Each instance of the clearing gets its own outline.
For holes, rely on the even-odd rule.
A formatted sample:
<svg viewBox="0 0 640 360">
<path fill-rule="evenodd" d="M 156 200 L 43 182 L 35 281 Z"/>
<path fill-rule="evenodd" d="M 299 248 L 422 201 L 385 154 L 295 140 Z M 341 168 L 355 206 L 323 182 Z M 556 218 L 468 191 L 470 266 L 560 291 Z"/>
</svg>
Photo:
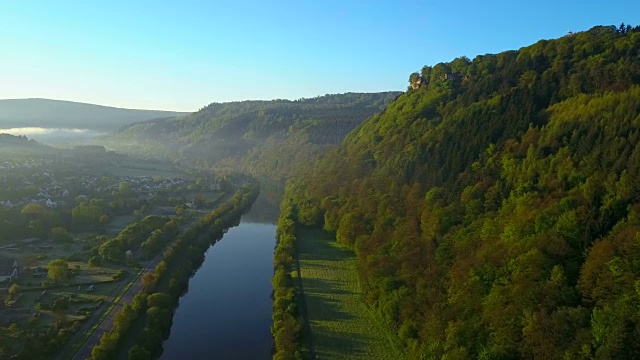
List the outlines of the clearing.
<svg viewBox="0 0 640 360">
<path fill-rule="evenodd" d="M 317 359 L 401 359 L 406 358 L 395 341 L 395 336 L 385 326 L 379 316 L 365 305 L 361 297 L 361 292 L 356 270 L 356 258 L 352 252 L 336 242 L 333 236 L 319 229 L 298 228 L 298 253 L 302 284 L 307 308 L 308 324 L 304 330 L 307 343 L 305 354 L 307 358 L 311 357 L 311 347 Z M 312 334 L 307 334 L 309 327 Z M 304 301 L 301 308 L 304 309 Z"/>
</svg>

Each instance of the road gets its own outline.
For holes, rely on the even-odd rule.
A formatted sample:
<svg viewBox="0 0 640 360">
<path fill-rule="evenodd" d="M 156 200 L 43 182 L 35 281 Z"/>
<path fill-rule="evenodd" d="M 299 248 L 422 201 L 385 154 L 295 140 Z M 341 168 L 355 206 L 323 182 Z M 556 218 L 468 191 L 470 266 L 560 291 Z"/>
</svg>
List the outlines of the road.
<svg viewBox="0 0 640 360">
<path fill-rule="evenodd" d="M 143 267 L 143 272 L 136 280 L 94 332 L 78 351 L 72 359 L 75 360 L 83 360 L 91 358 L 91 352 L 94 346 L 98 344 L 103 334 L 112 330 L 114 326 L 114 320 L 117 313 L 123 308 L 125 304 L 131 304 L 135 296 L 143 289 L 142 280 L 144 273 L 149 272 L 153 272 L 157 264 L 164 259 L 164 251 L 162 251 L 153 259 L 142 263 Z M 209 212 L 203 211 L 181 226 L 181 230 L 187 229 Z M 95 317 L 99 317 L 114 300 L 116 295 L 112 294 L 100 310 L 95 312 Z M 83 327 L 77 334 L 82 335 L 95 323 L 96 319 L 92 317 L 91 321 L 87 321 Z M 218 201 L 216 205 L 226 202 L 230 199 L 232 194 L 227 193 Z M 75 336 L 67 346 L 71 346 L 76 339 Z M 62 354 L 68 353 L 69 349 L 65 349 Z M 120 287 L 115 294 L 121 292 Z"/>
<path fill-rule="evenodd" d="M 65 359 L 71 350 L 71 348 L 83 335 L 90 329 L 113 302 L 118 295 L 121 291 L 124 285 L 114 289 L 100 306 L 94 311 L 92 315 L 81 327 L 75 334 L 67 343 L 64 348 L 60 351 L 56 357 L 57 360 Z M 129 283 L 127 281 L 125 284 Z"/>
<path fill-rule="evenodd" d="M 135 296 L 143 289 L 142 276 L 138 276 L 132 285 L 116 304 L 111 311 L 94 332 L 78 351 L 72 360 L 78 360 L 91 359 L 91 352 L 93 347 L 99 343 L 103 334 L 114 329 L 114 320 L 116 315 L 121 311 L 125 304 L 131 304 Z M 163 253 L 162 252 L 155 258 L 142 264 L 144 266 L 143 273 L 154 271 L 155 267 L 163 258 Z"/>
</svg>

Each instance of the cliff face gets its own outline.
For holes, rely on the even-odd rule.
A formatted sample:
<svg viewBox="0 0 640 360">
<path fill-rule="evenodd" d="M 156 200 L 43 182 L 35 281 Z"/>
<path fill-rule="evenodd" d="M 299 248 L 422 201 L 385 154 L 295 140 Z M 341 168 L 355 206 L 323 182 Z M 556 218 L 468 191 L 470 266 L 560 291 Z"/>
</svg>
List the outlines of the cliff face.
<svg viewBox="0 0 640 360">
<path fill-rule="evenodd" d="M 418 78 L 414 81 L 410 83 L 410 85 L 411 89 L 416 90 L 420 88 L 423 84 L 423 78 L 421 77 L 416 77 Z"/>
</svg>

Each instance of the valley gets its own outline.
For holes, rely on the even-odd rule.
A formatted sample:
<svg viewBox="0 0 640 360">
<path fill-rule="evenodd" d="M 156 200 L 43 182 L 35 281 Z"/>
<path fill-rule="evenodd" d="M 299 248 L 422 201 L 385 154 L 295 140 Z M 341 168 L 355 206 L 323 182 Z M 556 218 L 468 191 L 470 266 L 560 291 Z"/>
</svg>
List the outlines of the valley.
<svg viewBox="0 0 640 360">
<path fill-rule="evenodd" d="M 259 3 L 139 4 L 37 4 L 38 11 L 18 1 L 6 5 L 0 15 L 7 30 L 0 39 L 9 51 L 0 60 L 1 79 L 0 98 L 0 359 L 48 360 L 257 359 L 291 360 L 354 359 L 514 360 L 519 359 L 640 360 L 640 25 L 602 25 L 640 12 L 639 4 L 624 0 L 599 3 L 488 4 L 465 1 L 447 10 L 423 2 L 363 4 L 349 0 L 338 3 L 300 2 L 283 6 Z"/>
</svg>

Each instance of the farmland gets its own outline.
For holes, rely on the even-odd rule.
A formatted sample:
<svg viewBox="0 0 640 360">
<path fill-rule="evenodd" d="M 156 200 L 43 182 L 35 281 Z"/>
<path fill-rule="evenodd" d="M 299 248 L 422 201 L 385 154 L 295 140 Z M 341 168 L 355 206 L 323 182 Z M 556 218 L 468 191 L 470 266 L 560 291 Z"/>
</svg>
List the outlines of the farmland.
<svg viewBox="0 0 640 360">
<path fill-rule="evenodd" d="M 362 299 L 356 270 L 355 254 L 337 243 L 332 236 L 318 229 L 309 229 L 301 228 L 298 233 L 298 251 L 301 280 L 304 293 L 301 309 L 306 305 L 307 321 L 305 333 L 306 344 L 305 357 L 310 358 L 313 351 L 317 359 L 337 359 L 344 358 L 344 354 L 350 354 L 350 359 L 400 359 L 405 358 L 394 341 L 394 335 L 388 332 L 378 316 L 365 305 Z"/>
</svg>

